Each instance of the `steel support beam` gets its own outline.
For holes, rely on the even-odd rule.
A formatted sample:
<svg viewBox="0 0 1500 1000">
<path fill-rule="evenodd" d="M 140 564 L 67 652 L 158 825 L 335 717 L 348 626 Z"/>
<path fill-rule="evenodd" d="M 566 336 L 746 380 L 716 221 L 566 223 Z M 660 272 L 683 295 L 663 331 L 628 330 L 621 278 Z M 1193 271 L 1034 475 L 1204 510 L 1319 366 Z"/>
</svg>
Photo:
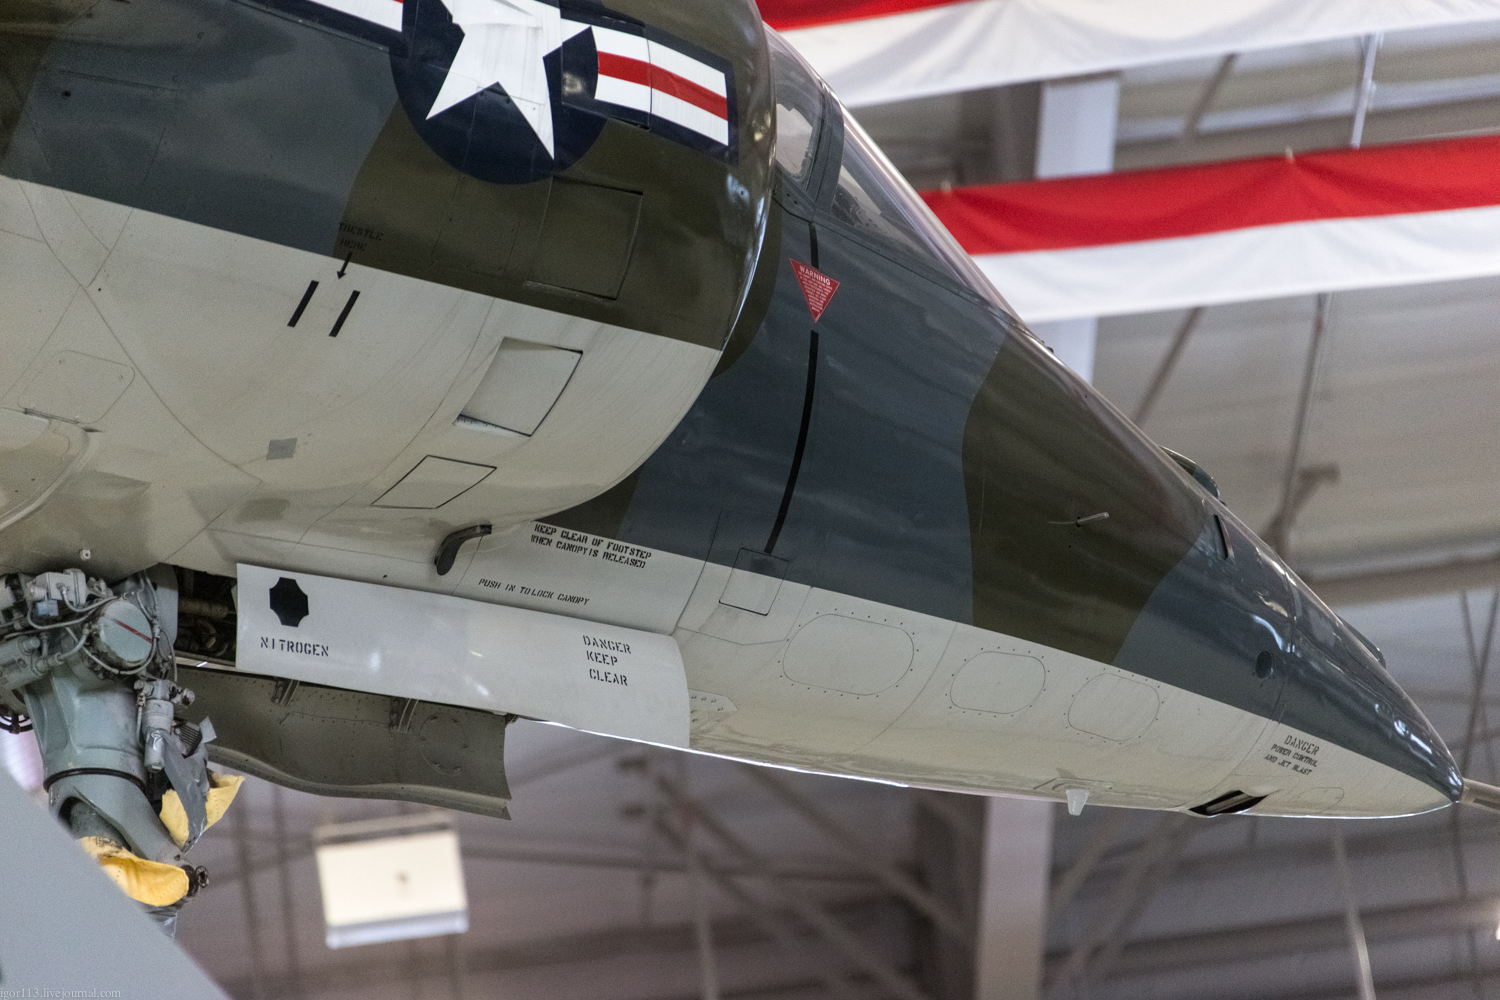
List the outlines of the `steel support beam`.
<svg viewBox="0 0 1500 1000">
<path fill-rule="evenodd" d="M 648 927 L 622 927 L 477 948 L 464 953 L 464 967 L 469 977 L 609 960 L 620 956 L 669 955 L 688 958 L 696 947 L 692 922 Z M 371 953 L 303 969 L 303 984 L 308 993 L 347 992 L 366 987 L 387 988 L 394 980 L 447 980 L 451 968 L 444 950 L 371 949 Z M 772 940 L 753 919 L 738 916 L 713 921 L 714 940 L 723 948 L 761 945 Z M 882 894 L 849 901 L 828 908 L 841 921 L 856 923 L 900 904 Z M 248 974 L 221 983 L 231 996 L 247 996 L 252 987 Z M 269 976 L 264 982 L 269 995 L 281 996 L 291 985 L 285 976 Z M 788 983 L 817 985 L 799 971 Z M 777 921 L 788 922 L 794 915 L 784 910 L 772 911 Z M 853 980 L 867 986 L 870 980 L 854 976 Z"/>
<path fill-rule="evenodd" d="M 1131 821 L 1133 811 L 1125 809 L 1107 809 L 1102 811 L 1102 817 L 1069 867 L 1055 878 L 1048 905 L 1049 918 L 1054 917 L 1064 909 L 1098 866 L 1107 851 Z"/>
<path fill-rule="evenodd" d="M 1180 864 L 1178 870 L 1183 877 L 1196 880 L 1258 872 L 1272 866 L 1284 871 L 1296 866 L 1322 867 L 1328 858 L 1326 845 L 1319 839 L 1292 843 L 1277 843 L 1187 859 Z M 1440 850 L 1450 842 L 1446 816 L 1438 822 L 1415 823 L 1409 820 L 1399 828 L 1379 833 L 1346 837 L 1347 850 L 1351 858 L 1381 856 L 1386 858 L 1404 853 Z M 1475 847 L 1491 848 L 1500 842 L 1500 818 L 1475 810 L 1465 824 L 1466 843 Z"/>
<path fill-rule="evenodd" d="M 1500 588 L 1493 593 L 1482 643 L 1476 639 L 1468 592 L 1460 593 L 1459 600 L 1467 658 L 1470 670 L 1471 692 L 1463 747 L 1460 753 L 1459 767 L 1462 774 L 1467 775 L 1475 746 L 1478 729 L 1485 716 L 1484 694 L 1497 613 L 1500 609 Z M 1453 809 L 1449 813 L 1453 863 L 1461 897 L 1468 898 L 1471 892 L 1462 832 L 1463 810 Z M 1471 972 L 1477 975 L 1480 965 L 1479 942 L 1472 928 L 1465 936 Z"/>
<path fill-rule="evenodd" d="M 745 765 L 744 772 L 787 806 L 800 815 L 846 852 L 848 858 L 954 939 L 973 948 L 973 934 L 960 915 L 902 871 L 881 859 L 873 847 L 849 832 L 817 805 L 770 772 L 767 768 Z"/>
<path fill-rule="evenodd" d="M 1225 965 L 1259 959 L 1339 950 L 1348 947 L 1346 917 L 1342 912 L 1330 915 L 1226 928 L 1175 936 L 1133 941 L 1125 945 L 1114 970 L 1115 977 L 1148 975 L 1190 968 Z M 1482 928 L 1493 932 L 1500 907 L 1500 895 L 1453 899 L 1363 911 L 1361 918 L 1368 942 L 1379 942 L 1441 936 Z M 1070 954 L 1064 950 L 1048 956 L 1048 967 L 1060 970 Z"/>
<path fill-rule="evenodd" d="M 1042 84 L 1035 173 L 1038 179 L 1109 173 L 1114 164 L 1121 82 L 1119 73 L 1104 73 L 1088 76 L 1051 80 Z"/>
<path fill-rule="evenodd" d="M 1267 544 L 1285 557 L 1292 527 L 1298 511 L 1297 494 L 1313 397 L 1326 331 L 1332 296 L 1327 292 L 1316 296 L 1314 318 L 1294 421 L 1292 437 L 1284 469 L 1280 503 L 1275 514 L 1262 534 Z"/>
<path fill-rule="evenodd" d="M 264 955 L 260 930 L 259 912 L 254 891 L 254 883 L 248 838 L 248 788 L 241 786 L 239 808 L 230 808 L 238 868 L 242 872 L 251 872 L 253 876 L 242 879 L 240 886 L 242 910 L 246 926 L 246 940 L 248 947 L 251 972 L 249 994 L 256 1000 L 263 1000 L 267 995 L 265 987 L 266 976 L 263 964 Z"/>
<path fill-rule="evenodd" d="M 759 928 L 793 958 L 816 970 L 817 979 L 835 996 L 849 998 L 854 995 L 843 975 L 820 958 L 806 942 L 791 931 L 783 919 L 732 878 L 720 872 L 711 871 L 705 867 L 703 872 L 723 893 L 741 906 Z M 681 833 L 659 820 L 655 825 L 658 834 L 681 853 L 685 854 L 689 847 Z"/>
<path fill-rule="evenodd" d="M 1124 909 L 1110 936 L 1096 954 L 1085 973 L 1086 993 L 1090 993 L 1092 985 L 1101 982 L 1109 977 L 1132 931 L 1161 887 L 1169 881 L 1189 844 L 1196 835 L 1204 829 L 1202 824 L 1186 817 L 1178 817 L 1183 821 L 1167 827 L 1169 840 L 1162 848 L 1156 861 Z"/>
<path fill-rule="evenodd" d="M 1460 605 L 1466 643 L 1466 650 L 1471 671 L 1472 693 L 1459 763 L 1461 773 L 1467 776 L 1475 747 L 1477 731 L 1485 712 L 1484 699 L 1485 686 L 1500 605 L 1500 587 L 1493 591 L 1482 640 L 1477 640 L 1473 624 L 1468 592 L 1460 594 Z"/>
<path fill-rule="evenodd" d="M 1130 864 L 1106 900 L 1097 908 L 1092 919 L 1049 981 L 1048 993 L 1054 996 L 1065 996 L 1075 987 L 1091 982 L 1090 965 L 1096 955 L 1106 949 L 1112 941 L 1128 934 L 1127 922 L 1133 922 L 1143 907 L 1141 900 L 1148 899 L 1160 882 L 1151 876 L 1165 860 L 1175 855 L 1185 841 L 1184 832 L 1193 819 L 1182 814 L 1170 813 L 1162 816 L 1134 852 Z"/>
<path fill-rule="evenodd" d="M 1224 56 L 1203 89 L 1186 119 L 1178 141 L 1181 146 L 1188 146 L 1197 138 L 1203 120 L 1232 71 L 1239 54 L 1231 52 Z"/>
<path fill-rule="evenodd" d="M 913 796 L 912 821 L 913 873 L 925 889 L 962 917 L 965 926 L 972 929 L 965 941 L 946 934 L 931 921 L 922 921 L 912 928 L 921 987 L 937 1000 L 973 1000 L 975 994 L 976 948 L 983 847 L 978 840 L 970 841 L 967 832 L 927 806 L 923 799 Z M 963 828 L 982 827 L 986 798 L 956 793 L 932 793 L 941 797 L 948 810 L 966 818 Z"/>
<path fill-rule="evenodd" d="M 288 848 L 284 803 L 284 791 L 279 785 L 272 785 L 272 815 L 277 844 L 277 861 L 282 924 L 287 962 L 287 973 L 291 986 L 289 995 L 297 1000 L 303 996 L 300 980 L 301 966 L 296 928 L 294 898 L 291 871 L 291 857 Z"/>
<path fill-rule="evenodd" d="M 1171 376 L 1190 337 L 1198 325 L 1206 309 L 1200 305 L 1189 310 L 1177 330 L 1167 352 L 1154 374 L 1132 418 L 1133 422 L 1139 426 L 1144 424 Z"/>
<path fill-rule="evenodd" d="M 1364 37 L 1362 44 L 1361 80 L 1356 96 L 1350 144 L 1352 148 L 1358 149 L 1361 145 L 1367 116 L 1375 90 L 1373 76 L 1377 55 L 1383 40 L 1383 33 L 1377 33 Z"/>
<path fill-rule="evenodd" d="M 1039 109 L 1035 175 L 1039 179 L 1109 173 L 1113 169 L 1118 123 L 1120 80 L 1118 72 L 1043 82 Z M 1097 340 L 1097 317 L 1085 317 L 1032 324 L 1033 331 L 1052 349 L 1056 357 L 1084 380 L 1092 383 Z"/>
<path fill-rule="evenodd" d="M 918 789 L 915 794 L 922 806 L 941 818 L 961 837 L 977 851 L 983 847 L 984 833 L 983 824 L 974 822 L 971 817 L 955 805 L 954 799 L 965 797 L 949 793 L 944 793 Z"/>
<path fill-rule="evenodd" d="M 1355 967 L 1360 1000 L 1376 1000 L 1367 942 L 1348 865 L 1342 826 L 1335 820 L 1332 830 L 1332 843 L 1336 870 L 1345 911 L 1345 923 Z"/>
<path fill-rule="evenodd" d="M 679 807 L 683 830 L 681 837 L 682 853 L 688 870 L 693 900 L 693 921 L 700 976 L 702 1000 L 719 1000 L 720 992 L 702 859 L 695 838 L 697 823 L 696 806 Z"/>
<path fill-rule="evenodd" d="M 862 969 L 892 995 L 908 1000 L 929 1000 L 910 978 L 893 967 L 823 909 L 816 901 L 778 877 L 764 858 L 725 826 L 717 817 L 685 794 L 678 784 L 663 776 L 657 776 L 656 784 L 675 806 L 692 808 L 703 829 L 751 866 L 754 874 L 764 879 L 767 889 L 851 963 Z"/>
<path fill-rule="evenodd" d="M 567 850 L 552 850 L 521 846 L 513 847 L 464 843 L 462 850 L 464 861 L 486 861 L 554 866 L 655 872 L 660 873 L 683 874 L 688 871 L 681 860 L 667 860 L 619 854 L 598 854 Z M 869 886 L 869 878 L 861 872 L 832 872 L 815 868 L 773 865 L 772 869 L 779 878 L 801 882 L 835 882 L 861 886 Z M 309 842 L 300 842 L 285 852 L 287 861 L 297 861 L 312 856 L 313 850 Z M 214 887 L 224 887 L 238 880 L 244 874 L 238 868 L 222 873 L 214 872 Z M 708 869 L 736 877 L 752 874 L 746 866 L 719 866 L 705 865 Z M 253 864 L 249 871 L 252 875 L 274 870 L 280 860 Z M 248 833 L 247 840 L 257 840 L 256 834 Z"/>
<path fill-rule="evenodd" d="M 1500 554 L 1473 559 L 1452 559 L 1437 563 L 1349 574 L 1325 575 L 1314 572 L 1300 574 L 1326 602 L 1336 607 L 1348 606 L 1443 594 L 1453 594 L 1466 590 L 1486 590 L 1500 585 Z"/>
<path fill-rule="evenodd" d="M 1403 978 L 1399 979 L 1383 977 L 1383 989 L 1387 992 L 1407 996 L 1452 996 L 1446 988 L 1465 985 L 1475 988 L 1482 988 L 1500 983 L 1500 967 L 1490 967 L 1480 971 L 1477 976 L 1470 973 L 1444 973 Z M 1348 1000 L 1350 992 L 1346 989 L 1315 988 L 1310 990 L 1293 993 L 1282 991 L 1259 997 L 1247 997 L 1243 1000 Z"/>
<path fill-rule="evenodd" d="M 444 936 L 444 962 L 446 969 L 451 1000 L 465 1000 L 465 989 L 466 971 L 465 958 L 460 935 L 452 934 Z"/>
<path fill-rule="evenodd" d="M 987 800 L 986 823 L 974 994 L 978 1000 L 1034 1000 L 1041 995 L 1053 820 L 1056 807 L 1051 801 L 995 797 Z"/>
</svg>

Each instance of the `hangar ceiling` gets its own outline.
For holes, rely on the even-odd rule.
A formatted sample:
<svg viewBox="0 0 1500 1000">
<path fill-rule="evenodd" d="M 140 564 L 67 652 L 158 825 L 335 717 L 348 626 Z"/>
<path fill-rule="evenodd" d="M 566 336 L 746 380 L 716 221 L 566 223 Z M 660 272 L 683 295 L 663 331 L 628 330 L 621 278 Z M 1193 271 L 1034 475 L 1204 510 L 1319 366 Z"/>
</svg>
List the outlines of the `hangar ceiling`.
<svg viewBox="0 0 1500 1000">
<path fill-rule="evenodd" d="M 722 996 L 826 996 L 830 977 L 854 996 L 882 995 L 858 950 L 895 976 L 911 976 L 924 940 L 910 911 L 874 873 L 910 862 L 915 825 L 942 839 L 950 821 L 900 787 L 802 775 L 773 774 L 771 779 L 816 802 L 817 813 L 861 841 L 860 855 L 846 851 L 740 764 L 657 750 L 526 721 L 511 728 L 506 757 L 514 798 L 511 821 L 457 815 L 469 901 L 469 932 L 461 936 L 330 951 L 323 943 L 323 917 L 312 849 L 313 829 L 321 824 L 418 813 L 418 807 L 391 803 L 317 798 L 250 780 L 239 813 L 210 830 L 194 854 L 216 877 L 182 925 L 179 940 L 234 997 L 465 997 L 690 998 L 702 995 L 694 922 L 700 885 Z M 816 912 L 845 930 L 838 944 L 806 930 L 796 912 Z M 964 797 L 952 796 L 961 823 L 973 812 Z M 696 863 L 682 850 L 682 836 L 690 835 Z M 711 832 L 719 827 L 732 832 L 730 841 Z"/>
<path fill-rule="evenodd" d="M 1238 55 L 1203 113 L 1195 135 L 1184 141 L 1182 129 L 1221 66 L 1222 59 L 1201 59 L 1134 68 L 1122 72 L 1115 166 L 1119 170 L 1225 160 L 1347 146 L 1361 67 L 1361 39 L 1350 39 Z M 1039 84 L 1030 83 L 855 109 L 855 115 L 918 190 L 1032 178 Z M 1482 24 L 1386 35 L 1374 69 L 1375 90 L 1364 135 L 1364 145 L 1496 133 L 1500 122 L 1500 25 Z"/>
<path fill-rule="evenodd" d="M 1321 487 L 1304 508 L 1293 529 L 1287 555 L 1311 577 L 1424 554 L 1465 551 L 1500 539 L 1500 397 L 1500 353 L 1496 349 L 1495 307 L 1500 279 L 1340 293 L 1333 298 L 1306 429 L 1304 463 L 1337 469 L 1337 480 Z M 1215 476 L 1230 507 L 1258 531 L 1266 527 L 1278 508 L 1314 317 L 1313 297 L 1225 305 L 1205 311 L 1143 427 L 1161 444 L 1194 458 Z M 1183 311 L 1107 318 L 1101 322 L 1095 382 L 1106 397 L 1132 415 L 1183 321 Z"/>
</svg>

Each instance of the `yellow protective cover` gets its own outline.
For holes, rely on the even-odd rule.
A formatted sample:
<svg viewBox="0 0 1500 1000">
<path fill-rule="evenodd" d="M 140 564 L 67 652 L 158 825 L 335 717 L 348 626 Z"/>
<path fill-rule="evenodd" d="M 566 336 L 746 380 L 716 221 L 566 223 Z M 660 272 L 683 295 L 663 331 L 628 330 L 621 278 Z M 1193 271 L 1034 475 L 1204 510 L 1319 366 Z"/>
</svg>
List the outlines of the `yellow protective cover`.
<svg viewBox="0 0 1500 1000">
<path fill-rule="evenodd" d="M 95 859 L 105 873 L 131 898 L 150 906 L 168 906 L 183 898 L 189 890 L 188 876 L 182 868 L 137 857 L 130 851 L 100 837 L 84 837 L 79 842 L 84 850 Z"/>
<path fill-rule="evenodd" d="M 206 798 L 206 827 L 210 827 L 222 817 L 234 799 L 244 779 L 239 776 L 230 776 L 208 771 L 210 789 Z M 179 846 L 185 845 L 188 837 L 188 820 L 183 806 L 175 790 L 168 790 L 163 797 L 160 817 L 167 830 Z"/>
</svg>

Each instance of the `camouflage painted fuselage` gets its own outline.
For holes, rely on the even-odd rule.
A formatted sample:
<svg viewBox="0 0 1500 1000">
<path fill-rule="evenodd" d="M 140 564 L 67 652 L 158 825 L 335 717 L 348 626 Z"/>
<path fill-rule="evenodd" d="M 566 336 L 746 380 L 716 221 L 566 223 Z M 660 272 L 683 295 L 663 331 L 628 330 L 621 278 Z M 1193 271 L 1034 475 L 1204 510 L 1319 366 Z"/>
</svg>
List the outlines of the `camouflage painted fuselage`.
<svg viewBox="0 0 1500 1000">
<path fill-rule="evenodd" d="M 407 0 L 401 31 L 307 0 L 0 0 L 0 344 L 0 408 L 19 415 L 0 465 L 0 565 L 32 572 L 66 563 L 84 545 L 117 576 L 161 561 L 224 575 L 246 561 L 532 607 L 676 634 L 695 701 L 694 746 L 767 761 L 941 786 L 1052 795 L 1086 787 L 1101 802 L 1186 809 L 1241 791 L 1256 812 L 1370 815 L 1419 811 L 1456 801 L 1461 783 L 1440 740 L 1360 638 L 1338 620 L 1200 483 L 1051 356 L 976 276 L 830 96 L 761 26 L 750 4 L 564 3 L 562 17 L 594 27 L 546 54 L 558 147 L 548 155 L 499 87 L 438 113 L 425 112 L 463 37 L 440 0 Z M 708 144 L 658 116 L 599 105 L 604 28 L 663 46 L 724 74 L 729 142 Z M 578 353 L 578 369 L 530 433 L 475 430 L 471 402 L 505 339 Z M 490 472 L 440 504 L 382 502 L 429 457 Z M 449 577 L 434 574 L 430 552 L 448 532 L 481 521 L 496 529 Z M 798 265 L 839 282 L 815 321 Z M 807 129 L 787 153 L 789 112 Z"/>
</svg>

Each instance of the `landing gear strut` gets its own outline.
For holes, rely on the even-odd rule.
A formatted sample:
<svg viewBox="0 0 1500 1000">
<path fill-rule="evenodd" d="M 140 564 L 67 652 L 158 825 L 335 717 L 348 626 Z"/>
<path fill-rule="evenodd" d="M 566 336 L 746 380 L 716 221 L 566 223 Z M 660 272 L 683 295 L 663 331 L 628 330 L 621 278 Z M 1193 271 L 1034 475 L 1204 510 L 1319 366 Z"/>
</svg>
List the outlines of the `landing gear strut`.
<svg viewBox="0 0 1500 1000">
<path fill-rule="evenodd" d="M 215 736 L 208 719 L 197 726 L 174 719 L 175 707 L 191 704 L 193 693 L 177 684 L 172 642 L 176 621 L 176 579 L 165 566 L 157 572 L 138 574 L 112 586 L 79 570 L 0 577 L 0 725 L 12 732 L 34 727 L 46 774 L 44 785 L 51 810 L 127 893 L 144 904 L 170 934 L 184 902 L 207 883 L 207 871 L 188 863 L 184 855 L 232 797 L 235 785 L 207 771 L 207 745 Z"/>
</svg>

